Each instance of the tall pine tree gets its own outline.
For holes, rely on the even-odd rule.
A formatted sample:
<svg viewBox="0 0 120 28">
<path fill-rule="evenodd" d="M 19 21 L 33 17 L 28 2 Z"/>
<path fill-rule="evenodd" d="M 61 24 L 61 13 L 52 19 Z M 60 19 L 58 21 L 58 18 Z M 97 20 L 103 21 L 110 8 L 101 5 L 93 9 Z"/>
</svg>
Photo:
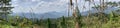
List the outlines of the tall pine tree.
<svg viewBox="0 0 120 28">
<path fill-rule="evenodd" d="M 7 18 L 7 15 L 11 13 L 11 9 L 14 7 L 11 7 L 11 2 L 10 4 L 11 0 L 0 0 L 0 17 L 3 18 Z"/>
</svg>

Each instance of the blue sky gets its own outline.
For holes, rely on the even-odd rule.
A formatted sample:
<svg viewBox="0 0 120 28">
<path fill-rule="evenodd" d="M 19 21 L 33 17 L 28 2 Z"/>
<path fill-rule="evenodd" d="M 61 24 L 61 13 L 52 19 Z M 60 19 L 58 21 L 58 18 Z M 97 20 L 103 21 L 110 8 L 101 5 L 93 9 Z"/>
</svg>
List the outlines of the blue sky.
<svg viewBox="0 0 120 28">
<path fill-rule="evenodd" d="M 30 13 L 31 10 L 33 10 L 33 13 L 43 13 L 55 11 L 59 12 L 66 11 L 68 9 L 68 5 L 66 4 L 68 4 L 68 0 L 12 0 L 12 6 L 16 7 L 11 10 L 15 13 Z M 84 1 L 82 1 L 78 0 L 79 4 L 80 2 L 79 6 L 80 8 L 78 9 L 82 9 L 81 8 L 84 4 L 83 5 Z M 109 1 L 120 1 L 120 0 L 106 0 Z M 81 10 L 83 11 L 87 11 L 89 9 L 84 9 L 86 10 Z M 99 0 L 95 0 L 96 4 Z M 88 6 L 88 3 L 87 3 L 84 5 Z"/>
</svg>

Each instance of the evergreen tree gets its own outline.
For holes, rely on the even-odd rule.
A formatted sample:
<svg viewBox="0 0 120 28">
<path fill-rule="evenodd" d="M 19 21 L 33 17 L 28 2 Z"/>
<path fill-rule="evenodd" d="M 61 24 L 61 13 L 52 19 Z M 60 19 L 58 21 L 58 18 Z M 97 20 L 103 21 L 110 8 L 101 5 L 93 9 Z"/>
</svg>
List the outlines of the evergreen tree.
<svg viewBox="0 0 120 28">
<path fill-rule="evenodd" d="M 10 4 L 11 0 L 0 0 L 0 17 L 5 18 L 7 18 L 7 15 L 11 13 L 11 9 L 14 7 L 11 7 L 11 2 Z"/>
<path fill-rule="evenodd" d="M 62 19 L 62 23 L 61 21 L 62 28 L 67 28 L 65 17 L 63 15 Z"/>
<path fill-rule="evenodd" d="M 47 20 L 48 28 L 51 28 L 51 22 L 49 18 Z"/>
</svg>

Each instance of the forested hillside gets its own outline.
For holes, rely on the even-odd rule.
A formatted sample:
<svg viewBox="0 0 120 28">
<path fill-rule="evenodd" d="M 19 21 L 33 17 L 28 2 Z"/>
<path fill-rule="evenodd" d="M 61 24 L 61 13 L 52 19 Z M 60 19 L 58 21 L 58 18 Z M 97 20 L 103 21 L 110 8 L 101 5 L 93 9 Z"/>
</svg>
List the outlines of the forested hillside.
<svg viewBox="0 0 120 28">
<path fill-rule="evenodd" d="M 82 9 L 86 9 L 86 5 L 83 5 L 82 9 L 78 9 L 81 8 L 79 5 L 79 3 L 78 0 L 68 0 L 69 2 L 68 2 L 69 3 L 68 5 L 69 5 L 67 12 L 68 11 L 67 14 L 65 16 L 60 16 L 64 14 L 55 12 L 54 14 L 48 13 L 48 14 L 42 14 L 42 15 L 47 15 L 47 16 L 41 16 L 39 17 L 38 15 L 40 14 L 37 15 L 37 14 L 34 15 L 34 13 L 28 13 L 32 15 L 28 15 L 26 14 L 28 16 L 33 16 L 34 18 L 25 17 L 24 13 L 23 15 L 22 14 L 18 15 L 17 14 L 13 16 L 13 15 L 11 15 L 12 13 L 11 9 L 13 9 L 15 7 L 11 6 L 12 4 L 10 3 L 11 2 L 11 0 L 0 0 L 0 28 L 120 28 L 120 2 L 106 2 L 106 0 L 99 0 L 100 2 L 99 3 L 94 3 L 95 1 L 94 0 L 84 0 L 85 2 L 88 2 L 89 6 L 87 6 L 87 7 L 89 7 L 89 10 L 88 11 L 86 11 L 86 14 L 82 14 L 83 12 L 81 12 Z M 49 17 L 57 17 L 57 18 L 49 18 Z M 34 16 L 38 16 L 38 17 L 34 17 Z M 94 5 L 91 7 L 91 5 Z M 61 14 L 61 15 L 58 14 Z M 91 9 L 91 8 L 93 8 Z M 92 11 L 91 11 L 92 10 Z M 32 12 L 32 11 L 31 11 Z M 56 14 L 57 13 L 57 14 Z M 72 14 L 72 15 L 71 15 Z M 22 15 L 22 16 L 21 15 Z M 58 17 L 57 16 L 58 16 Z M 58 18 L 59 17 L 59 18 Z"/>
</svg>

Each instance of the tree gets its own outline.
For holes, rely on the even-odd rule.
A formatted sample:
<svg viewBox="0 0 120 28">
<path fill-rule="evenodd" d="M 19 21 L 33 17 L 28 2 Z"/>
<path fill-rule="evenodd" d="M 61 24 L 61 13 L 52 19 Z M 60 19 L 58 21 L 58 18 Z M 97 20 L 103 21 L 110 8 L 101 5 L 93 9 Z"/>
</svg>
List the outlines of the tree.
<svg viewBox="0 0 120 28">
<path fill-rule="evenodd" d="M 117 7 L 119 3 L 115 2 L 106 2 L 106 4 L 113 7 Z"/>
<path fill-rule="evenodd" d="M 7 15 L 11 13 L 11 9 L 14 7 L 11 7 L 11 2 L 10 4 L 11 0 L 0 0 L 0 17 L 3 18 L 1 17 L 6 18 L 7 18 Z"/>
<path fill-rule="evenodd" d="M 81 16 L 78 5 L 77 0 L 75 0 L 76 4 L 75 10 L 74 8 L 73 11 L 73 16 L 75 20 L 75 28 L 81 28 L 82 27 L 81 22 Z"/>
<path fill-rule="evenodd" d="M 66 20 L 64 16 L 63 15 L 61 24 L 62 28 L 67 28 Z"/>
</svg>

